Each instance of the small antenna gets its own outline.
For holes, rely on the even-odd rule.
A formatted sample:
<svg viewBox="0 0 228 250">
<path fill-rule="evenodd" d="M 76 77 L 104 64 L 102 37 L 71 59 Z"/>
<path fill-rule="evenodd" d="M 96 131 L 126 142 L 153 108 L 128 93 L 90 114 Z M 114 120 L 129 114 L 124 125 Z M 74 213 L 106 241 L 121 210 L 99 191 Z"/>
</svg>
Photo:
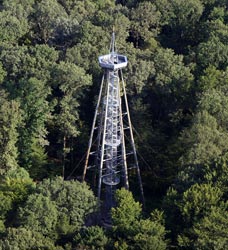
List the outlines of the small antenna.
<svg viewBox="0 0 228 250">
<path fill-rule="evenodd" d="M 111 44 L 112 42 L 111 46 L 112 50 L 110 51 L 113 53 L 115 53 L 115 28 L 113 25 L 112 38 Z"/>
</svg>

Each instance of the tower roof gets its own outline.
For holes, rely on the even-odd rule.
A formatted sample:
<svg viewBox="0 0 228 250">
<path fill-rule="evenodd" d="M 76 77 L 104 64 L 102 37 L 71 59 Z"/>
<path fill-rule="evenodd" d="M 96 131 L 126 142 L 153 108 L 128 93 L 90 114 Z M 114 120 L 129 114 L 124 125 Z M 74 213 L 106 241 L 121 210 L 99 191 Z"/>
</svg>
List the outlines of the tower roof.
<svg viewBox="0 0 228 250">
<path fill-rule="evenodd" d="M 127 57 L 123 55 L 118 54 L 115 50 L 115 33 L 113 30 L 112 35 L 110 49 L 110 53 L 105 55 L 99 56 L 98 61 L 99 59 L 99 65 L 103 68 L 113 70 L 115 70 L 126 67 L 127 65 Z"/>
</svg>

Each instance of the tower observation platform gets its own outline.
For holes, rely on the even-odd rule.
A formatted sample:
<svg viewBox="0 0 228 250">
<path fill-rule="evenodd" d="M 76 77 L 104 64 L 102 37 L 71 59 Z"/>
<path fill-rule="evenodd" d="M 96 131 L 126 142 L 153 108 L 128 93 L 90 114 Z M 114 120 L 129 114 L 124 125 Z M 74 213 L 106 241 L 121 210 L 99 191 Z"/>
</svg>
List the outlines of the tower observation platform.
<svg viewBox="0 0 228 250">
<path fill-rule="evenodd" d="M 82 179 L 91 178 L 96 186 L 98 199 L 103 201 L 105 213 L 104 214 L 107 219 L 111 207 L 115 206 L 114 193 L 117 188 L 123 186 L 129 190 L 128 171 L 131 169 L 135 169 L 137 174 L 139 187 L 141 194 L 143 204 L 144 202 L 143 189 L 133 134 L 129 110 L 125 85 L 122 69 L 126 67 L 128 62 L 127 57 L 116 52 L 115 45 L 115 34 L 113 31 L 110 47 L 110 53 L 105 55 L 99 56 L 98 61 L 104 72 L 102 79 L 90 136 L 85 165 Z M 129 138 L 129 144 L 126 148 L 125 137 Z M 88 175 L 87 169 L 92 170 Z"/>
<path fill-rule="evenodd" d="M 123 68 L 127 66 L 127 57 L 125 56 L 114 53 L 109 54 L 105 55 L 99 57 L 99 64 L 102 68 L 106 69 L 115 70 Z"/>
</svg>

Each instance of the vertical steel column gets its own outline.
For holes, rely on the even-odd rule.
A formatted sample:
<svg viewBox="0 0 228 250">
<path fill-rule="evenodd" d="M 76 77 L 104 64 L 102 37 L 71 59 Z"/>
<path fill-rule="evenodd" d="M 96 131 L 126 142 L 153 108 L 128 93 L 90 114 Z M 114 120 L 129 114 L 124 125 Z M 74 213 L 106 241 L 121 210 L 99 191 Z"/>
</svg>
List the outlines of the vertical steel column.
<svg viewBox="0 0 228 250">
<path fill-rule="evenodd" d="M 138 161 L 135 145 L 134 140 L 131 121 L 129 110 L 127 97 L 126 92 L 125 85 L 123 77 L 122 70 L 120 70 L 121 74 L 121 78 L 123 87 L 125 103 L 126 107 L 127 114 L 129 126 L 131 141 L 131 143 L 133 150 L 137 172 L 139 183 L 142 198 L 142 202 L 144 206 L 145 204 L 144 193 L 142 183 L 140 172 Z"/>
<path fill-rule="evenodd" d="M 98 113 L 98 108 L 99 110 L 100 103 L 103 87 L 104 79 L 104 75 L 103 75 L 100 89 L 98 99 L 98 101 L 96 106 L 95 113 L 94 117 L 91 131 L 90 136 L 86 158 L 83 174 L 82 179 L 82 181 L 84 181 L 88 165 L 88 162 L 91 149 L 93 137 L 95 127 Z"/>
<path fill-rule="evenodd" d="M 122 145 L 121 143 L 122 148 L 121 146 L 122 156 L 123 166 L 125 182 L 124 184 L 126 189 L 129 190 L 129 188 L 128 173 L 127 166 L 126 151 L 125 142 L 125 138 L 123 122 L 122 105 L 121 95 L 120 92 L 121 91 L 120 84 L 120 80 L 119 83 L 119 92 L 118 94 L 120 102 L 120 118 L 119 116 L 120 121 L 120 125 L 122 138 L 121 137 Z"/>
<path fill-rule="evenodd" d="M 109 83 L 106 84 L 108 84 L 107 87 L 107 92 L 106 101 L 105 106 L 106 104 L 105 111 L 105 117 L 103 130 L 102 145 L 101 150 L 101 154 L 99 170 L 99 174 L 98 189 L 98 198 L 100 201 L 101 189 L 102 177 L 103 163 L 104 157 L 105 141 L 106 131 L 107 119 L 106 119 L 108 111 L 108 107 L 109 93 Z"/>
</svg>

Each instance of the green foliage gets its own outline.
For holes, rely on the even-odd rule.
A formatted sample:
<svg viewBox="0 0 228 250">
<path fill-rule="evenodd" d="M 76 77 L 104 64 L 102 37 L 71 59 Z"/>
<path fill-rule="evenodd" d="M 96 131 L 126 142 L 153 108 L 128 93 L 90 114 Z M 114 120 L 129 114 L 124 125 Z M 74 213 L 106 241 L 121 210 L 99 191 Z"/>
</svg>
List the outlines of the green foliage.
<svg viewBox="0 0 228 250">
<path fill-rule="evenodd" d="M 21 166 L 25 167 L 29 169 L 33 163 L 33 146 L 35 145 L 43 147 L 48 144 L 46 138 L 47 132 L 46 123 L 50 116 L 51 105 L 47 100 L 51 92 L 50 87 L 47 86 L 46 82 L 50 77 L 50 73 L 49 71 L 57 57 L 57 53 L 52 49 L 47 46 L 37 46 L 32 48 L 22 47 L 13 48 L 9 47 L 3 50 L 1 56 L 4 65 L 9 73 L 7 81 L 4 84 L 10 94 L 10 98 L 16 99 L 20 103 L 22 122 L 19 127 L 19 140 L 18 144 L 19 152 L 19 159 Z"/>
<path fill-rule="evenodd" d="M 30 174 L 33 179 L 43 179 L 47 174 L 47 168 L 46 170 L 47 162 L 47 155 L 44 148 L 39 144 L 38 140 L 33 139 L 33 141 L 31 147 L 31 152 L 30 156 L 31 158 L 31 163 L 33 167 L 31 172 L 30 170 Z"/>
<path fill-rule="evenodd" d="M 150 75 L 154 73 L 155 72 L 153 62 L 149 62 L 143 58 L 145 54 L 145 52 L 141 54 L 141 55 L 134 50 L 131 51 L 132 54 L 129 56 L 130 60 L 127 73 L 126 74 L 127 79 L 127 84 L 128 92 L 132 94 L 136 94 L 141 93 L 147 82 Z"/>
<path fill-rule="evenodd" d="M 146 219 L 144 220 L 139 220 L 136 226 L 136 233 L 133 239 L 133 245 L 132 249 L 149 250 L 157 249 L 158 250 L 162 250 L 166 249 L 167 244 L 164 240 L 165 232 L 165 227 L 157 221 L 151 221 L 151 219 Z"/>
<path fill-rule="evenodd" d="M 7 172 L 1 180 L 0 186 L 0 190 L 5 198 L 5 199 L 9 200 L 10 203 L 14 203 L 14 205 L 19 205 L 24 201 L 25 201 L 28 195 L 33 192 L 35 186 L 33 182 L 26 171 L 25 170 L 21 168 L 14 169 L 12 169 Z"/>
<path fill-rule="evenodd" d="M 184 131 L 181 136 L 182 146 L 185 150 L 186 154 L 181 157 L 181 161 L 183 165 L 192 164 L 198 164 L 207 163 L 228 151 L 227 144 L 226 143 L 228 134 L 218 124 L 215 118 L 208 113 L 207 111 L 203 110 L 196 114 L 194 118 L 192 126 Z"/>
<path fill-rule="evenodd" d="M 187 91 L 190 86 L 193 79 L 193 76 L 190 71 L 190 68 L 186 67 L 183 62 L 183 56 L 179 55 L 175 55 L 173 50 L 168 49 L 164 50 L 162 49 L 158 49 L 158 50 L 154 57 L 155 71 L 155 79 L 157 86 L 161 86 L 165 89 L 162 91 L 172 92 L 181 94 L 180 91 L 185 92 Z"/>
<path fill-rule="evenodd" d="M 160 15 L 160 14 L 157 10 L 155 5 L 150 2 L 145 2 L 139 3 L 139 4 L 135 10 L 134 8 L 131 14 L 132 24 L 131 30 L 133 39 L 134 37 L 136 44 L 137 48 L 138 47 L 139 43 L 139 40 L 142 39 L 146 42 L 152 37 L 156 37 L 159 31 Z"/>
<path fill-rule="evenodd" d="M 23 111 L 22 117 L 23 121 L 23 126 L 20 127 L 20 137 L 19 141 L 20 155 L 20 162 L 22 166 L 28 169 L 32 167 L 32 158 L 33 150 L 32 145 L 36 143 L 41 146 L 47 145 L 46 137 L 47 133 L 45 126 L 46 119 L 50 117 L 50 108 L 48 103 L 46 99 L 49 93 L 49 89 L 45 87 L 44 83 L 35 78 L 30 78 L 29 80 L 25 79 L 20 81 L 20 87 L 18 90 L 18 98 L 20 99 L 21 107 Z"/>
<path fill-rule="evenodd" d="M 33 18 L 34 16 L 33 24 L 35 27 L 35 36 L 38 41 L 40 40 L 46 44 L 52 39 L 54 38 L 55 31 L 57 28 L 60 21 L 67 16 L 66 12 L 65 12 L 63 7 L 55 0 L 50 0 L 46 1 L 37 1 L 34 7 L 34 13 Z"/>
<path fill-rule="evenodd" d="M 28 18 L 31 13 L 33 9 L 32 7 L 35 1 L 33 0 L 22 0 L 24 1 L 18 0 L 3 0 L 2 3 L 3 9 L 9 11 L 20 20 L 20 18 Z"/>
<path fill-rule="evenodd" d="M 205 110 L 211 115 L 216 118 L 218 125 L 222 127 L 223 129 L 227 131 L 228 111 L 227 112 L 228 102 L 226 96 L 226 95 L 224 92 L 224 91 L 213 89 L 211 90 L 205 91 L 202 96 L 199 103 L 199 109 L 204 110 Z"/>
<path fill-rule="evenodd" d="M 159 211 L 155 211 L 151 214 L 151 218 L 147 219 L 142 219 L 142 209 L 140 204 L 133 199 L 132 193 L 123 188 L 116 191 L 116 195 L 117 207 L 113 208 L 112 209 L 113 232 L 114 232 L 118 239 L 118 241 L 114 242 L 114 246 L 118 249 L 140 249 L 144 250 L 161 249 L 159 250 L 166 249 L 166 243 L 164 239 L 165 235 L 165 227 L 162 225 L 163 221 L 162 215 Z"/>
<path fill-rule="evenodd" d="M 197 239 L 194 243 L 194 249 L 210 249 L 219 250 L 226 249 L 228 246 L 228 234 L 227 230 L 228 226 L 228 221 L 227 204 L 222 205 L 224 206 L 217 207 L 213 207 L 213 208 L 208 216 L 206 216 L 199 222 L 194 226 L 193 233 L 196 235 Z"/>
<path fill-rule="evenodd" d="M 224 69 L 227 67 L 228 49 L 227 45 L 221 42 L 218 37 L 214 36 L 212 36 L 209 40 L 205 42 L 200 44 L 198 47 L 197 56 L 198 62 L 201 67 L 206 68 L 210 65 L 212 65 L 220 69 Z M 207 52 L 210 51 L 210 53 Z"/>
<path fill-rule="evenodd" d="M 215 68 L 217 67 L 210 65 L 205 69 L 203 73 L 204 73 L 200 78 L 199 82 L 200 88 L 204 91 L 208 90 L 209 89 L 222 87 L 220 86 L 223 85 L 224 77 L 224 72 L 221 71 Z"/>
<path fill-rule="evenodd" d="M 211 221 L 211 227 L 208 231 L 207 225 L 208 221 L 213 220 L 213 215 L 218 211 L 223 211 L 227 210 L 227 204 L 223 202 L 222 192 L 218 187 L 214 187 L 210 184 L 195 184 L 188 189 L 183 195 L 182 201 L 180 201 L 179 206 L 181 214 L 182 214 L 185 228 L 178 237 L 179 246 L 184 247 L 188 249 L 198 249 L 201 247 L 204 249 L 218 249 L 222 249 L 216 247 L 216 242 L 213 237 L 207 244 L 203 240 L 210 235 L 210 231 L 213 227 L 217 227 L 217 221 Z M 221 236 L 221 243 L 222 245 L 226 236 L 222 232 L 222 230 L 220 235 L 219 229 L 217 233 Z M 226 218 L 220 219 L 226 224 Z M 218 220 L 220 218 L 218 213 Z"/>
<path fill-rule="evenodd" d="M 142 210 L 141 205 L 139 202 L 134 201 L 134 199 L 132 193 L 123 188 L 121 189 L 116 191 L 116 198 L 117 206 L 116 208 L 112 208 L 112 218 L 114 231 L 117 231 L 117 233 L 125 235 L 131 234 L 131 231 L 134 227 L 134 225 L 139 218 L 140 218 Z"/>
<path fill-rule="evenodd" d="M 73 16 L 80 22 L 81 22 L 83 18 L 88 18 L 88 15 L 93 15 L 95 10 L 95 3 L 91 1 L 83 1 L 83 2 L 76 0 L 59 0 L 60 4 L 63 6 L 67 13 Z"/>
<path fill-rule="evenodd" d="M 104 231 L 101 227 L 95 226 L 90 226 L 92 227 L 84 228 L 80 231 L 80 234 L 77 234 L 74 238 L 74 242 L 77 244 L 76 249 L 81 250 L 79 249 L 98 250 L 104 250 L 106 245 L 108 241 L 108 238 L 105 236 Z"/>
<path fill-rule="evenodd" d="M 3 193 L 4 191 L 4 195 L 12 200 L 12 202 L 18 203 L 19 204 L 27 198 L 28 194 L 29 194 L 33 191 L 34 185 L 34 184 L 31 180 L 27 179 L 19 179 L 9 178 L 5 177 L 7 178 L 0 184 L 0 188 Z"/>
<path fill-rule="evenodd" d="M 81 28 L 82 28 L 82 33 L 81 35 L 82 37 L 79 43 L 75 46 L 71 48 L 68 48 L 66 55 L 66 60 L 79 66 L 96 75 L 96 74 L 101 72 L 101 70 L 98 64 L 97 63 L 97 58 L 101 52 L 102 53 L 107 52 L 105 47 L 104 49 L 104 43 L 105 45 L 106 43 L 108 47 L 109 41 L 107 36 L 106 38 L 106 33 L 103 31 L 101 27 L 94 25 L 91 22 L 88 21 L 84 22 Z"/>
<path fill-rule="evenodd" d="M 1 0 L 0 5 L 0 138 L 0 226 L 1 238 L 0 249 L 59 249 L 46 235 L 50 236 L 66 249 L 149 249 L 165 249 L 167 242 L 164 237 L 171 240 L 169 248 L 204 249 L 227 249 L 226 230 L 227 226 L 228 166 L 227 154 L 228 126 L 228 104 L 227 100 L 228 72 L 228 16 L 226 0 L 158 0 L 150 1 L 120 0 L 116 1 L 90 0 Z M 117 51 L 127 56 L 129 62 L 124 74 L 131 113 L 137 136 L 135 138 L 137 150 L 147 162 L 139 157 L 146 198 L 153 207 L 159 208 L 164 194 L 167 193 L 163 201 L 164 215 L 156 210 L 150 218 L 145 219 L 142 213 L 140 204 L 134 201 L 133 197 L 124 190 L 117 192 L 117 207 L 112 210 L 114 227 L 110 231 L 94 226 L 82 229 L 88 215 L 96 210 L 97 201 L 86 185 L 71 181 L 63 182 L 61 178 L 41 180 L 59 172 L 60 165 L 65 170 L 65 177 L 75 167 L 81 158 L 81 152 L 85 152 L 88 139 L 86 135 L 91 123 L 101 78 L 103 72 L 97 61 L 97 57 L 108 52 L 112 26 L 115 26 Z M 40 181 L 36 188 L 26 171 L 18 166 L 28 169 L 32 178 Z M 75 233 L 79 236 L 77 246 L 72 245 L 72 238 Z M 20 221 L 14 217 L 17 209 Z M 8 228 L 22 224 L 23 228 Z M 81 170 L 80 166 L 76 175 L 80 175 Z M 169 231 L 165 232 L 164 223 Z M 132 190 L 136 189 L 133 182 Z"/>
<path fill-rule="evenodd" d="M 184 32 L 183 33 L 191 31 L 198 23 L 199 20 L 203 12 L 204 8 L 200 0 L 192 0 L 187 2 L 183 0 L 176 0 L 172 2 L 172 6 L 174 15 L 174 17 L 172 17 L 171 22 L 172 26 L 176 29 L 180 29 L 179 33 L 180 32 Z"/>
<path fill-rule="evenodd" d="M 50 200 L 50 198 L 45 196 L 41 194 L 33 194 L 28 197 L 28 198 L 24 206 L 20 208 L 18 212 L 18 216 L 19 224 L 23 227 L 27 228 L 30 230 L 37 232 L 42 233 L 42 235 L 47 236 L 52 238 L 54 237 L 55 238 L 56 227 L 57 221 L 57 210 L 55 202 Z"/>
<path fill-rule="evenodd" d="M 165 0 L 156 0 L 155 3 L 158 9 L 161 13 L 161 22 L 164 26 L 163 27 L 165 28 L 162 33 L 162 41 L 164 45 L 175 49 L 179 53 L 185 53 L 188 46 L 193 46 L 200 41 L 201 35 L 200 31 L 201 23 L 201 19 L 204 13 L 204 7 L 201 0 L 192 0 L 188 1 L 180 0 L 169 1 Z"/>
<path fill-rule="evenodd" d="M 7 236 L 3 239 L 0 240 L 0 249 L 3 250 L 20 250 L 18 249 L 29 250 L 33 249 L 36 250 L 61 250 L 63 249 L 59 247 L 55 247 L 53 241 L 48 238 L 37 232 L 34 232 L 24 228 L 9 228 L 7 231 Z"/>
<path fill-rule="evenodd" d="M 37 187 L 37 192 L 55 204 L 58 213 L 57 224 L 57 232 L 61 235 L 72 233 L 79 230 L 83 225 L 87 215 L 96 211 L 97 202 L 92 192 L 85 183 L 80 183 L 76 181 L 64 181 L 59 177 L 52 180 L 48 179 L 43 180 Z"/>
<path fill-rule="evenodd" d="M 12 97 L 17 97 L 17 92 L 15 87 L 19 79 L 24 79 L 22 80 L 33 78 L 43 81 L 43 85 L 50 77 L 51 71 L 55 64 L 58 58 L 58 52 L 53 48 L 43 44 L 39 45 L 31 46 L 12 46 L 8 44 L 3 46 L 1 53 L 1 60 L 4 67 L 7 71 L 7 80 L 10 81 L 5 83 L 5 84 L 10 93 Z"/>
<path fill-rule="evenodd" d="M 18 151 L 16 145 L 16 144 L 18 140 L 18 133 L 17 129 L 20 123 L 21 117 L 21 112 L 19 107 L 19 103 L 16 101 L 8 101 L 7 98 L 5 91 L 1 90 L 0 91 L 0 173 L 1 175 L 6 171 L 12 168 L 16 168 L 18 166 L 17 161 Z"/>
<path fill-rule="evenodd" d="M 12 179 L 24 181 L 30 183 L 32 185 L 33 182 L 29 175 L 29 173 L 23 168 L 19 167 L 15 169 L 11 169 L 5 173 L 4 178 L 7 179 Z"/>
<path fill-rule="evenodd" d="M 226 210 L 227 206 L 224 202 L 225 197 L 223 191 L 220 187 L 224 185 L 216 186 L 219 182 L 219 169 L 220 167 L 217 165 L 216 169 L 208 169 L 203 172 L 203 168 L 198 170 L 202 172 L 202 177 L 200 181 L 196 179 L 195 181 L 187 185 L 179 187 L 180 183 L 175 184 L 180 192 L 170 188 L 165 198 L 163 205 L 167 217 L 166 220 L 167 225 L 167 229 L 171 230 L 171 236 L 173 239 L 177 236 L 179 247 L 183 247 L 187 249 L 199 249 L 194 245 L 200 235 L 200 230 L 196 234 L 195 228 L 203 227 L 202 223 L 215 209 L 220 208 Z M 209 179 L 215 181 L 213 186 L 211 182 L 208 184 Z M 185 187 L 185 191 L 183 191 Z"/>
<path fill-rule="evenodd" d="M 45 145 L 46 143 L 44 139 L 47 132 L 45 131 L 44 124 L 46 120 L 50 117 L 50 109 L 48 103 L 46 99 L 50 92 L 49 88 L 46 87 L 43 82 L 35 78 L 28 79 L 24 79 L 19 82 L 20 86 L 18 90 L 18 98 L 20 98 L 21 108 L 24 110 L 23 117 L 24 126 L 30 128 L 26 132 L 38 139 L 38 140 L 41 145 Z"/>
<path fill-rule="evenodd" d="M 15 169 L 11 169 L 9 170 L 1 177 L 0 182 L 0 213 L 1 227 L 0 231 L 2 232 L 6 230 L 5 229 L 4 222 L 6 226 L 7 225 L 14 221 L 15 215 L 15 211 L 17 208 L 19 206 L 26 200 L 28 195 L 33 192 L 34 188 L 34 184 L 30 178 L 28 172 L 25 170 L 21 168 L 17 168 Z"/>
<path fill-rule="evenodd" d="M 81 93 L 82 93 L 82 89 L 91 84 L 91 76 L 87 75 L 84 69 L 75 65 L 75 64 L 62 62 L 56 66 L 54 79 L 56 86 L 58 86 L 63 96 L 59 103 L 60 112 L 56 118 L 56 122 L 59 126 L 65 135 L 71 136 L 75 136 L 78 134 L 76 121 L 79 119 L 78 114 L 78 108 L 79 104 L 77 100 Z"/>
<path fill-rule="evenodd" d="M 11 197 L 8 196 L 3 193 L 5 192 L 0 191 L 0 202 L 1 200 L 0 207 L 0 217 L 2 222 L 2 219 L 5 219 L 6 214 L 7 216 L 8 210 L 9 212 L 12 208 L 12 201 Z"/>
<path fill-rule="evenodd" d="M 228 164 L 227 154 L 225 154 L 225 155 L 215 160 L 214 164 L 211 165 L 211 168 L 209 174 L 207 174 L 207 178 L 214 182 L 215 185 L 219 187 L 222 191 L 224 195 L 223 195 L 226 200 L 228 197 L 228 187 L 227 183 L 228 177 L 227 179 L 228 173 Z"/>
<path fill-rule="evenodd" d="M 4 70 L 1 63 L 0 64 L 0 85 L 2 83 L 6 75 L 6 71 Z"/>
<path fill-rule="evenodd" d="M 14 44 L 29 31 L 28 22 L 26 18 L 22 17 L 20 19 L 13 15 L 13 12 L 4 10 L 0 12 L 0 17 L 1 21 L 0 28 L 1 32 L 0 33 L 0 43 L 5 42 L 9 43 Z"/>
<path fill-rule="evenodd" d="M 186 221 L 192 223 L 196 222 L 203 217 L 208 214 L 213 206 L 217 206 L 221 200 L 222 196 L 222 193 L 220 189 L 216 187 L 213 187 L 209 184 L 196 184 L 192 186 L 185 192 L 184 192 L 182 200 L 179 206 L 181 212 L 183 216 Z"/>
<path fill-rule="evenodd" d="M 227 223 L 227 203 L 222 203 L 219 205 L 211 207 L 209 212 L 202 218 L 194 223 L 193 228 L 185 230 L 185 235 L 178 235 L 178 240 L 179 246 L 183 247 L 187 249 L 222 249 L 226 248 L 227 244 L 227 229 L 226 231 Z"/>
<path fill-rule="evenodd" d="M 85 222 L 86 217 L 90 214 L 96 211 L 97 206 L 97 202 L 91 190 L 90 191 L 86 185 L 73 181 L 64 181 L 59 177 L 52 180 L 48 179 L 43 180 L 43 182 L 39 183 L 32 194 L 27 194 L 27 199 L 23 204 L 22 203 L 17 211 L 16 225 L 31 231 L 33 233 L 39 233 L 43 236 L 50 238 L 54 241 L 59 240 L 59 242 L 66 243 L 64 237 L 70 239 L 74 234 L 79 232 Z M 83 245 L 91 246 L 93 241 L 96 239 L 96 246 L 101 247 L 107 243 L 107 239 L 102 230 L 97 227 L 92 228 L 85 232 L 81 229 L 81 234 L 86 234 L 87 240 L 83 242 L 80 234 L 78 240 Z M 5 214 L 12 209 L 11 200 L 6 200 L 6 198 L 11 196 L 2 197 L 0 196 L 1 200 L 5 199 L 5 205 L 0 207 L 0 211 L 3 216 L 0 219 L 5 219 L 4 214 Z"/>
<path fill-rule="evenodd" d="M 5 229 L 4 220 L 0 219 L 0 234 L 4 233 L 6 228 Z"/>
</svg>

